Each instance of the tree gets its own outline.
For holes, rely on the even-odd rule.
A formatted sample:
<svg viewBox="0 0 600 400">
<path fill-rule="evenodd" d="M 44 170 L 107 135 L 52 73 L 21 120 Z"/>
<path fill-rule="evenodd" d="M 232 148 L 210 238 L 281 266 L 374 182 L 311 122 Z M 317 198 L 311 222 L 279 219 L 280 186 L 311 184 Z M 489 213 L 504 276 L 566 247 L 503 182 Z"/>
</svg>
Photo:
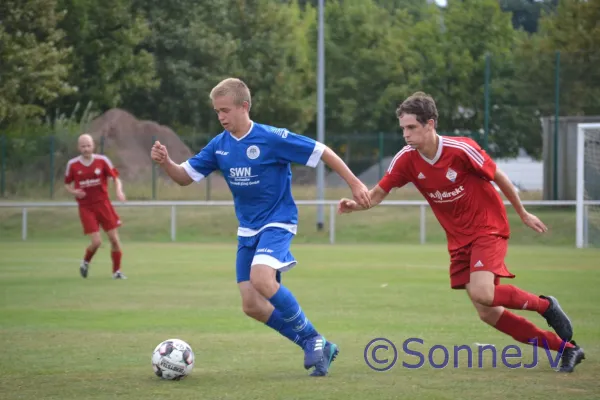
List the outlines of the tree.
<svg viewBox="0 0 600 400">
<path fill-rule="evenodd" d="M 600 27 L 596 24 L 600 17 L 600 6 L 598 2 L 569 1 L 561 2 L 554 13 L 548 13 L 540 19 L 539 32 L 534 36 L 521 35 L 515 52 L 515 78 L 508 88 L 522 105 L 518 111 L 521 116 L 522 131 L 527 133 L 522 142 L 537 156 L 541 155 L 542 143 L 540 117 L 555 116 L 556 74 L 557 53 L 560 61 L 559 67 L 560 115 L 598 115 L 600 111 L 600 72 L 597 67 L 600 62 Z"/>
<path fill-rule="evenodd" d="M 68 56 L 71 50 L 64 43 L 65 33 L 56 26 L 64 16 L 64 12 L 56 12 L 56 0 L 31 0 L 26 2 L 11 0 L 0 1 L 0 126 L 4 126 L 17 120 L 44 115 L 46 106 L 56 99 L 74 91 L 67 81 L 69 70 Z"/>
<path fill-rule="evenodd" d="M 59 6 L 67 11 L 66 16 L 60 23 L 61 28 L 67 33 L 67 40 L 74 50 L 71 55 L 73 69 L 68 80 L 78 88 L 78 92 L 62 100 L 61 106 L 71 109 L 76 102 L 86 104 L 90 101 L 102 110 L 123 105 L 128 93 L 137 90 L 148 90 L 159 85 L 155 73 L 154 59 L 150 53 L 138 46 L 149 35 L 150 31 L 144 18 L 132 11 L 131 0 L 59 0 Z"/>
<path fill-rule="evenodd" d="M 406 13 L 399 11 L 392 14 L 371 0 L 331 0 L 327 2 L 325 13 L 326 91 L 326 126 L 328 133 L 354 133 L 373 134 L 379 131 L 388 131 L 397 130 L 397 122 L 394 111 L 399 99 L 410 90 L 406 83 L 408 79 L 408 71 L 416 66 L 409 57 L 406 39 L 407 35 L 406 28 L 409 19 Z M 316 43 L 317 28 L 314 24 L 312 40 Z M 314 54 L 316 66 L 316 50 Z"/>
<path fill-rule="evenodd" d="M 496 145 L 489 148 L 494 155 L 506 155 L 515 154 L 518 150 L 518 133 L 504 128 L 510 124 L 497 111 L 507 101 L 510 94 L 503 90 L 503 84 L 513 75 L 506 68 L 511 65 L 516 33 L 511 25 L 510 15 L 502 12 L 496 0 L 465 0 L 458 2 L 449 2 L 448 8 L 442 9 L 432 6 L 428 8 L 429 17 L 417 23 L 411 30 L 412 34 L 407 40 L 414 57 L 418 58 L 419 72 L 409 76 L 411 87 L 430 93 L 436 100 L 439 113 L 439 130 L 446 132 L 456 131 L 464 135 L 473 135 L 474 140 L 479 140 L 484 127 L 485 113 L 484 101 L 486 56 L 491 56 L 495 66 L 491 82 L 491 101 L 490 141 Z"/>
<path fill-rule="evenodd" d="M 171 126 L 178 130 L 190 128 L 204 130 L 210 120 L 214 120 L 214 113 L 208 108 L 208 92 L 212 84 L 229 68 L 238 45 L 231 34 L 218 32 L 217 26 L 227 19 L 229 9 L 217 0 L 205 0 L 201 2 L 193 0 L 177 0 L 166 2 L 158 0 L 134 0 L 134 9 L 143 15 L 150 28 L 150 32 L 141 46 L 155 58 L 157 74 L 161 84 L 149 91 L 143 90 L 132 91 L 127 98 L 128 109 L 140 117 L 146 117 Z"/>
<path fill-rule="evenodd" d="M 512 15 L 512 22 L 514 29 L 520 30 L 521 29 L 529 33 L 534 33 L 538 31 L 539 19 L 545 13 L 553 11 L 556 7 L 558 3 L 558 0 L 500 0 L 500 5 L 503 11 L 510 12 Z"/>
<path fill-rule="evenodd" d="M 229 77 L 239 77 L 249 85 L 253 95 L 253 118 L 284 126 L 301 132 L 314 117 L 314 67 L 310 62 L 311 48 L 307 38 L 307 30 L 310 23 L 306 21 L 300 7 L 294 3 L 287 4 L 265 0 L 249 2 L 241 0 L 206 0 L 201 2 L 185 0 L 170 2 L 139 2 L 151 24 L 152 32 L 145 46 L 156 58 L 161 84 L 145 102 L 143 98 L 138 104 L 148 104 L 146 108 L 158 121 L 184 130 L 190 127 L 194 130 L 212 134 L 220 128 L 209 99 L 210 90 L 222 79 Z"/>
<path fill-rule="evenodd" d="M 223 33 L 228 32 L 239 41 L 240 45 L 236 55 L 237 60 L 233 63 L 229 73 L 222 76 L 234 75 L 242 78 L 249 86 L 253 93 L 253 114 L 257 120 L 262 120 L 274 125 L 285 126 L 296 132 L 303 132 L 315 118 L 316 102 L 316 64 L 313 60 L 316 42 L 310 42 L 310 31 L 317 16 L 311 8 L 303 13 L 300 7 L 294 2 L 282 4 L 268 0 L 257 0 L 250 2 L 237 0 L 232 2 L 228 23 L 218 24 Z"/>
</svg>

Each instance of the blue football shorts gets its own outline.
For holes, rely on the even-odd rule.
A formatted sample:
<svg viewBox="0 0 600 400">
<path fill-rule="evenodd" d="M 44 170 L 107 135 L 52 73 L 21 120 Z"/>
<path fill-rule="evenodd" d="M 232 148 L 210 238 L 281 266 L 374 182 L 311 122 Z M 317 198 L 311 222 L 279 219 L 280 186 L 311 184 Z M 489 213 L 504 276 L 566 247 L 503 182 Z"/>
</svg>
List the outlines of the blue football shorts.
<svg viewBox="0 0 600 400">
<path fill-rule="evenodd" d="M 244 237 L 238 236 L 238 245 L 236 263 L 236 268 L 237 282 L 250 281 L 250 273 L 252 265 L 260 264 L 269 266 L 276 270 L 277 281 L 281 282 L 281 273 L 288 271 L 295 266 L 297 262 L 290 251 L 290 247 L 294 234 L 282 228 L 268 228 L 251 237 Z"/>
</svg>

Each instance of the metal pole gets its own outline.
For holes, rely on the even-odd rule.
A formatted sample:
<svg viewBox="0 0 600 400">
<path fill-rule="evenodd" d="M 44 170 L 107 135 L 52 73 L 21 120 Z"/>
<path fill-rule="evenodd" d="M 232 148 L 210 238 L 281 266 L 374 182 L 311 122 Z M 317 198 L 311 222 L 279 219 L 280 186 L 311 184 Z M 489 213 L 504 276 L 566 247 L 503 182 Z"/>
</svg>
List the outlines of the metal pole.
<svg viewBox="0 0 600 400">
<path fill-rule="evenodd" d="M 152 169 L 152 199 L 155 200 L 156 200 L 156 163 L 155 163 L 151 161 Z M 152 139 L 152 145 L 154 144 L 157 139 L 156 140 L 156 136 L 153 136 Z"/>
<path fill-rule="evenodd" d="M 422 245 L 426 243 L 426 210 L 425 205 L 420 205 L 420 242 Z"/>
<path fill-rule="evenodd" d="M 485 104 L 484 123 L 483 149 L 487 151 L 488 149 L 489 122 L 490 116 L 490 85 L 491 63 L 490 54 L 486 54 L 485 62 L 484 85 L 484 100 Z"/>
<path fill-rule="evenodd" d="M 330 232 L 330 244 L 334 244 L 335 242 L 335 217 L 336 209 L 335 205 L 331 204 L 330 207 L 330 228 L 329 226 Z"/>
<path fill-rule="evenodd" d="M 54 160 L 55 154 L 55 136 L 51 134 L 50 139 L 50 198 L 52 199 L 54 198 L 55 174 Z"/>
<path fill-rule="evenodd" d="M 558 147 L 559 143 L 558 136 L 559 123 L 560 85 L 560 51 L 556 51 L 555 72 L 555 101 L 554 132 L 553 157 L 553 199 L 558 201 Z"/>
<path fill-rule="evenodd" d="M 0 135 L 0 156 L 1 160 L 0 171 L 0 197 L 4 197 L 5 193 L 6 181 L 6 154 L 7 154 L 6 150 L 7 144 L 6 135 Z"/>
<path fill-rule="evenodd" d="M 22 211 L 22 240 L 25 241 L 27 240 L 27 208 L 23 208 Z"/>
<path fill-rule="evenodd" d="M 379 158 L 378 162 L 379 166 L 379 179 L 383 179 L 382 178 L 384 174 L 383 162 L 384 154 L 384 136 L 383 132 L 379 132 L 378 138 L 379 150 Z"/>
<path fill-rule="evenodd" d="M 176 207 L 177 206 L 173 205 L 171 207 L 171 239 L 173 242 L 176 241 Z"/>
<path fill-rule="evenodd" d="M 317 113 L 317 141 L 324 143 L 325 139 L 324 126 L 324 79 L 325 81 L 324 54 L 324 0 L 319 0 L 318 7 L 318 56 L 317 91 L 317 103 L 318 108 Z M 317 166 L 317 199 L 323 201 L 324 199 L 324 191 L 325 171 L 323 162 L 319 162 Z M 323 230 L 324 224 L 324 205 L 317 205 L 317 231 Z"/>
</svg>

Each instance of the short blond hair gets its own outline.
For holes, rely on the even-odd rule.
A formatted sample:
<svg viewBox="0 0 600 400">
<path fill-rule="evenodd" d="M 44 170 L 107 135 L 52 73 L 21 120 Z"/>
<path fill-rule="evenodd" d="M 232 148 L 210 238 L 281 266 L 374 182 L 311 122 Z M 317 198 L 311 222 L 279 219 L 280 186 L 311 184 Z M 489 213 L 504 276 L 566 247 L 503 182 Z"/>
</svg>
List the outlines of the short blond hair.
<svg viewBox="0 0 600 400">
<path fill-rule="evenodd" d="M 214 98 L 230 95 L 234 98 L 234 104 L 241 106 L 244 102 L 248 102 L 250 110 L 251 104 L 251 95 L 250 91 L 248 87 L 242 80 L 235 78 L 227 78 L 218 83 L 211 91 L 210 94 L 211 101 L 212 100 L 216 99 Z"/>
</svg>

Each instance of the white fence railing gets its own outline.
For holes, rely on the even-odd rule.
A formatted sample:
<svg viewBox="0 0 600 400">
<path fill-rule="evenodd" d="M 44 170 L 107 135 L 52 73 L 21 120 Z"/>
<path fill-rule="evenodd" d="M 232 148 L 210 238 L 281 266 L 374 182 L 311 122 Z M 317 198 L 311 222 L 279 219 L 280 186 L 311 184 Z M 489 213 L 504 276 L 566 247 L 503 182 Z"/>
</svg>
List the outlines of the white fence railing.
<svg viewBox="0 0 600 400">
<path fill-rule="evenodd" d="M 114 207 L 170 207 L 171 211 L 170 220 L 170 235 L 172 241 L 176 241 L 177 227 L 176 220 L 177 222 L 177 207 L 194 207 L 233 206 L 233 201 L 130 201 L 126 202 L 113 202 Z M 6 202 L 0 201 L 0 208 L 20 208 L 22 211 L 22 240 L 27 240 L 28 223 L 27 218 L 29 208 L 77 207 L 77 203 L 73 202 Z M 321 205 L 329 207 L 329 240 L 331 244 L 335 243 L 335 229 L 338 200 L 298 200 L 296 202 L 298 206 L 316 206 Z M 407 206 L 420 208 L 420 244 L 426 243 L 426 209 L 430 205 L 425 201 L 384 201 L 377 207 L 386 206 Z M 524 206 L 575 206 L 577 201 L 523 201 Z M 510 206 L 509 202 L 505 201 L 504 204 Z M 595 204 L 600 202 L 589 202 Z"/>
</svg>

